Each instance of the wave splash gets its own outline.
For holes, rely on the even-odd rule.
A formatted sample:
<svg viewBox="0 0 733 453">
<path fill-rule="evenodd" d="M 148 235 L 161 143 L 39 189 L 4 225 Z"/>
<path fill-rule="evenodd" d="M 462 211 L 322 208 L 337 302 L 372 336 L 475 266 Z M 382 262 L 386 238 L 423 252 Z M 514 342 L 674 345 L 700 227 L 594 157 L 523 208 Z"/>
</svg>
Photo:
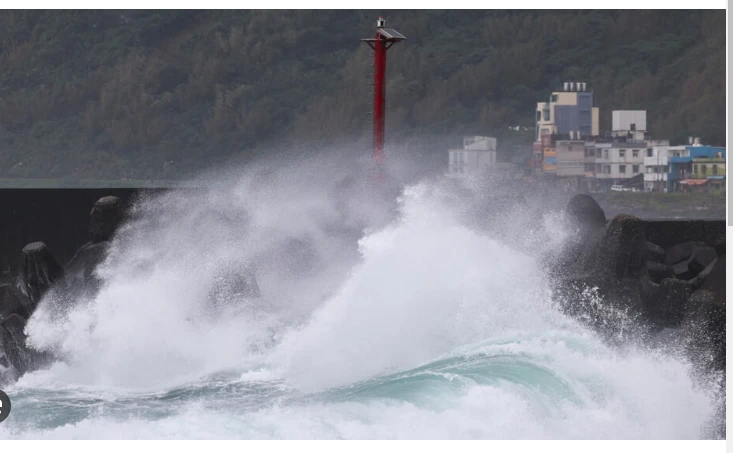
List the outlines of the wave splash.
<svg viewBox="0 0 733 453">
<path fill-rule="evenodd" d="M 273 173 L 258 167 L 202 193 L 175 193 L 137 203 L 132 220 L 117 234 L 108 258 L 98 271 L 103 284 L 96 296 L 70 304 L 44 299 L 28 325 L 29 340 L 36 348 L 51 351 L 60 359 L 49 368 L 26 375 L 9 390 L 14 396 L 14 416 L 0 427 L 0 438 L 47 438 L 527 438 L 701 438 L 714 412 L 712 395 L 692 379 L 689 364 L 677 357 L 632 346 L 613 349 L 592 332 L 556 310 L 537 257 L 558 244 L 559 219 L 548 215 L 528 229 L 516 224 L 513 237 L 544 234 L 554 239 L 535 251 L 476 228 L 468 218 L 484 215 L 504 217 L 504 227 L 513 226 L 506 213 L 477 212 L 477 193 L 444 180 L 408 185 L 398 199 L 375 200 L 345 173 L 319 163 L 294 165 Z M 231 296 L 219 305 L 211 303 L 212 288 L 223 266 L 251 270 L 256 275 L 260 297 Z"/>
</svg>

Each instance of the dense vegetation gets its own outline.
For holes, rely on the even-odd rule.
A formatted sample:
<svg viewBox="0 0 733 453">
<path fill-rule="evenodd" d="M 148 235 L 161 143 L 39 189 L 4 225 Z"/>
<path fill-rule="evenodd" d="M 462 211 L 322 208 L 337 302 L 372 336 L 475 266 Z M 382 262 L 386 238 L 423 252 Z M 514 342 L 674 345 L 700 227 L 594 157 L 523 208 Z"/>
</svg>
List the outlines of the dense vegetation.
<svg viewBox="0 0 733 453">
<path fill-rule="evenodd" d="M 371 126 L 371 50 L 358 40 L 372 35 L 377 11 L 10 11 L 0 12 L 0 177 L 107 178 L 169 179 L 236 154 L 247 159 L 278 148 L 302 152 L 324 144 L 355 143 L 366 149 Z M 391 50 L 388 68 L 388 135 L 393 141 L 423 143 L 424 152 L 443 161 L 445 141 L 457 143 L 462 134 L 497 135 L 503 143 L 531 143 L 534 106 L 566 80 L 587 81 L 601 109 L 601 128 L 609 128 L 611 109 L 647 109 L 651 135 L 679 142 L 689 135 L 700 136 L 706 144 L 725 145 L 725 11 L 387 11 L 388 22 L 409 38 Z M 516 148 L 503 146 L 504 159 Z"/>
</svg>

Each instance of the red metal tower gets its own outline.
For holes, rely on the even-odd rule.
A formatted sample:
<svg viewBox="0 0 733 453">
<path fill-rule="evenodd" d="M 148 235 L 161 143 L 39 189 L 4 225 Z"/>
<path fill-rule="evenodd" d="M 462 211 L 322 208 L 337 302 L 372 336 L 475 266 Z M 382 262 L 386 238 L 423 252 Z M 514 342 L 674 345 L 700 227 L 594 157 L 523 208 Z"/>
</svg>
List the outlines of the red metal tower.
<svg viewBox="0 0 733 453">
<path fill-rule="evenodd" d="M 385 114 L 385 96 L 386 86 L 385 82 L 386 64 L 386 53 L 389 48 L 397 42 L 407 39 L 403 35 L 393 29 L 384 28 L 385 24 L 385 19 L 380 16 L 377 22 L 377 28 L 375 38 L 366 38 L 361 40 L 365 42 L 374 50 L 374 100 L 373 123 L 373 159 L 380 168 L 384 161 Z"/>
</svg>

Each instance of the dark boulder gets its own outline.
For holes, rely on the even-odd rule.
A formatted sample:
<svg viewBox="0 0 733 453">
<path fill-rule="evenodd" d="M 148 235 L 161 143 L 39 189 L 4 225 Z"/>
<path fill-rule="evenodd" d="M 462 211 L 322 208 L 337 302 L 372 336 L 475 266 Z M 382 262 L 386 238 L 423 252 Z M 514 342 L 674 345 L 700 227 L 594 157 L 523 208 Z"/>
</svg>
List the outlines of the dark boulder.
<svg viewBox="0 0 733 453">
<path fill-rule="evenodd" d="M 90 213 L 89 235 L 92 242 L 101 242 L 110 240 L 112 236 L 124 218 L 125 212 L 125 207 L 124 203 L 120 198 L 113 196 L 106 196 L 98 200 L 94 205 Z"/>
<path fill-rule="evenodd" d="M 648 274 L 651 280 L 656 283 L 661 283 L 661 281 L 667 278 L 674 278 L 675 275 L 671 267 L 664 264 L 653 261 L 648 261 L 646 264 Z"/>
<path fill-rule="evenodd" d="M 665 279 L 653 290 L 649 291 L 645 298 L 646 311 L 650 319 L 654 325 L 661 328 L 668 327 L 678 327 L 681 323 L 686 314 L 688 303 L 688 299 L 695 289 L 693 285 L 687 282 L 675 279 Z"/>
<path fill-rule="evenodd" d="M 723 300 L 725 300 L 726 284 L 726 278 L 725 255 L 718 258 L 707 276 L 701 286 L 701 289 L 712 291 L 716 292 L 722 296 Z"/>
<path fill-rule="evenodd" d="M 108 242 L 88 243 L 80 248 L 64 268 L 66 289 L 77 290 L 84 292 L 95 292 L 99 287 L 100 283 L 94 272 L 99 264 L 106 258 L 109 245 L 109 241 Z"/>
<path fill-rule="evenodd" d="M 640 277 L 646 270 L 646 242 L 643 222 L 635 216 L 620 214 L 611 221 L 600 244 L 598 259 L 604 271 L 617 279 Z"/>
<path fill-rule="evenodd" d="M 574 227 L 574 231 L 563 244 L 558 254 L 553 253 L 542 258 L 543 266 L 548 268 L 552 275 L 558 275 L 558 269 L 562 276 L 570 276 L 574 278 L 589 278 L 596 275 L 598 244 L 603 235 L 606 220 L 604 212 L 593 198 L 587 195 L 579 194 L 570 199 L 564 211 L 565 220 Z"/>
<path fill-rule="evenodd" d="M 687 243 L 678 244 L 671 247 L 666 251 L 664 263 L 671 266 L 677 263 L 687 260 L 691 257 L 697 246 L 695 242 L 685 242 Z"/>
<path fill-rule="evenodd" d="M 613 286 L 608 293 L 609 295 L 609 301 L 628 316 L 636 317 L 642 314 L 645 310 L 644 297 L 644 291 L 641 279 L 637 278 L 626 278 L 620 280 L 617 285 Z"/>
<path fill-rule="evenodd" d="M 35 308 L 35 304 L 31 300 L 15 287 L 9 284 L 0 285 L 0 322 L 12 315 L 15 314 L 19 315 L 26 319 L 30 317 Z"/>
<path fill-rule="evenodd" d="M 53 285 L 63 274 L 62 269 L 47 246 L 42 242 L 35 242 L 27 245 L 22 249 L 23 259 L 23 265 L 20 278 L 20 283 L 21 289 L 36 305 Z"/>
<path fill-rule="evenodd" d="M 726 246 L 725 236 L 722 236 L 715 241 L 714 245 L 717 255 L 720 256 L 724 255 Z"/>
<path fill-rule="evenodd" d="M 717 254 L 714 248 L 710 247 L 700 247 L 695 249 L 689 260 L 689 269 L 697 275 L 698 274 L 717 258 Z"/>
<path fill-rule="evenodd" d="M 661 348 L 678 348 L 682 345 L 684 345 L 685 339 L 685 331 L 681 328 L 673 328 L 665 327 L 651 337 L 652 343 L 655 346 Z"/>
<path fill-rule="evenodd" d="M 696 288 L 700 289 L 708 277 L 716 267 L 717 263 L 720 258 L 717 258 L 714 260 L 690 281 Z"/>
<path fill-rule="evenodd" d="M 565 218 L 571 223 L 579 227 L 583 230 L 597 230 L 603 228 L 606 223 L 605 213 L 595 199 L 588 195 L 582 194 L 578 194 L 570 199 L 565 209 Z"/>
<path fill-rule="evenodd" d="M 603 335 L 606 340 L 616 344 L 630 338 L 638 338 L 646 335 L 647 327 L 643 321 L 645 317 L 647 285 L 647 279 L 629 278 L 612 282 L 597 275 L 592 276 L 566 277 L 556 280 L 553 290 L 554 294 L 553 298 L 558 308 L 564 313 L 578 320 Z"/>
<path fill-rule="evenodd" d="M 646 258 L 649 260 L 658 262 L 663 263 L 665 256 L 665 252 L 664 248 L 658 245 L 648 241 L 646 243 Z"/>
<path fill-rule="evenodd" d="M 7 368 L 11 366 L 11 364 L 6 355 L 4 351 L 5 351 L 4 346 L 2 342 L 2 339 L 0 337 L 0 364 L 3 368 Z M 0 384 L 1 384 L 5 383 L 0 380 Z"/>
<path fill-rule="evenodd" d="M 695 273 L 690 266 L 691 259 L 676 263 L 672 266 L 672 270 L 675 275 L 675 277 L 681 280 L 689 280 L 695 277 L 697 273 Z"/>
<path fill-rule="evenodd" d="M 0 344 L 2 344 L 6 359 L 15 369 L 19 375 L 37 369 L 51 358 L 49 353 L 40 352 L 28 347 L 26 343 L 27 337 L 24 331 L 27 321 L 27 319 L 17 314 L 13 314 L 4 319 L 0 324 Z"/>
<path fill-rule="evenodd" d="M 691 357 L 700 365 L 707 369 L 725 370 L 725 343 L 726 309 L 724 296 L 715 291 L 701 289 L 696 291 L 689 297 L 686 316 L 683 321 L 682 326 L 686 333 L 687 345 Z"/>
<path fill-rule="evenodd" d="M 14 313 L 0 323 L 0 334 L 4 348 L 6 358 L 15 369 L 21 374 L 25 373 L 31 365 L 31 358 L 26 350 L 26 337 L 24 331 L 26 319 Z"/>
</svg>

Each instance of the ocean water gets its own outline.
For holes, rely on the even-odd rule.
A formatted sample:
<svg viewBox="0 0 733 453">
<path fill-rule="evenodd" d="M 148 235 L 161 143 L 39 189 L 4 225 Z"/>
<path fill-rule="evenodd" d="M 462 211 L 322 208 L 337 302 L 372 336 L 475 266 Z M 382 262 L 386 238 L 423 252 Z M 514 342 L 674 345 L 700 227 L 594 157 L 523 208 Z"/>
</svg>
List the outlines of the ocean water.
<svg viewBox="0 0 733 453">
<path fill-rule="evenodd" d="M 715 413 L 715 396 L 681 356 L 633 344 L 608 346 L 599 335 L 560 313 L 554 306 L 539 256 L 561 243 L 565 229 L 554 216 L 544 216 L 533 229 L 513 237 L 549 237 L 529 247 L 474 227 L 465 217 L 474 210 L 469 197 L 437 181 L 405 185 L 397 200 L 376 200 L 361 187 L 334 190 L 335 172 L 300 164 L 277 172 L 249 171 L 203 194 L 171 194 L 138 203 L 132 221 L 118 233 L 106 262 L 97 270 L 103 283 L 98 295 L 69 301 L 47 296 L 26 327 L 32 346 L 55 353 L 56 361 L 4 387 L 14 403 L 11 415 L 0 427 L 0 439 L 696 439 L 709 437 Z M 261 297 L 234 295 L 212 304 L 210 291 L 221 267 L 255 269 Z M 507 220 L 502 228 L 526 228 Z M 314 175 L 327 173 L 321 184 Z"/>
</svg>

